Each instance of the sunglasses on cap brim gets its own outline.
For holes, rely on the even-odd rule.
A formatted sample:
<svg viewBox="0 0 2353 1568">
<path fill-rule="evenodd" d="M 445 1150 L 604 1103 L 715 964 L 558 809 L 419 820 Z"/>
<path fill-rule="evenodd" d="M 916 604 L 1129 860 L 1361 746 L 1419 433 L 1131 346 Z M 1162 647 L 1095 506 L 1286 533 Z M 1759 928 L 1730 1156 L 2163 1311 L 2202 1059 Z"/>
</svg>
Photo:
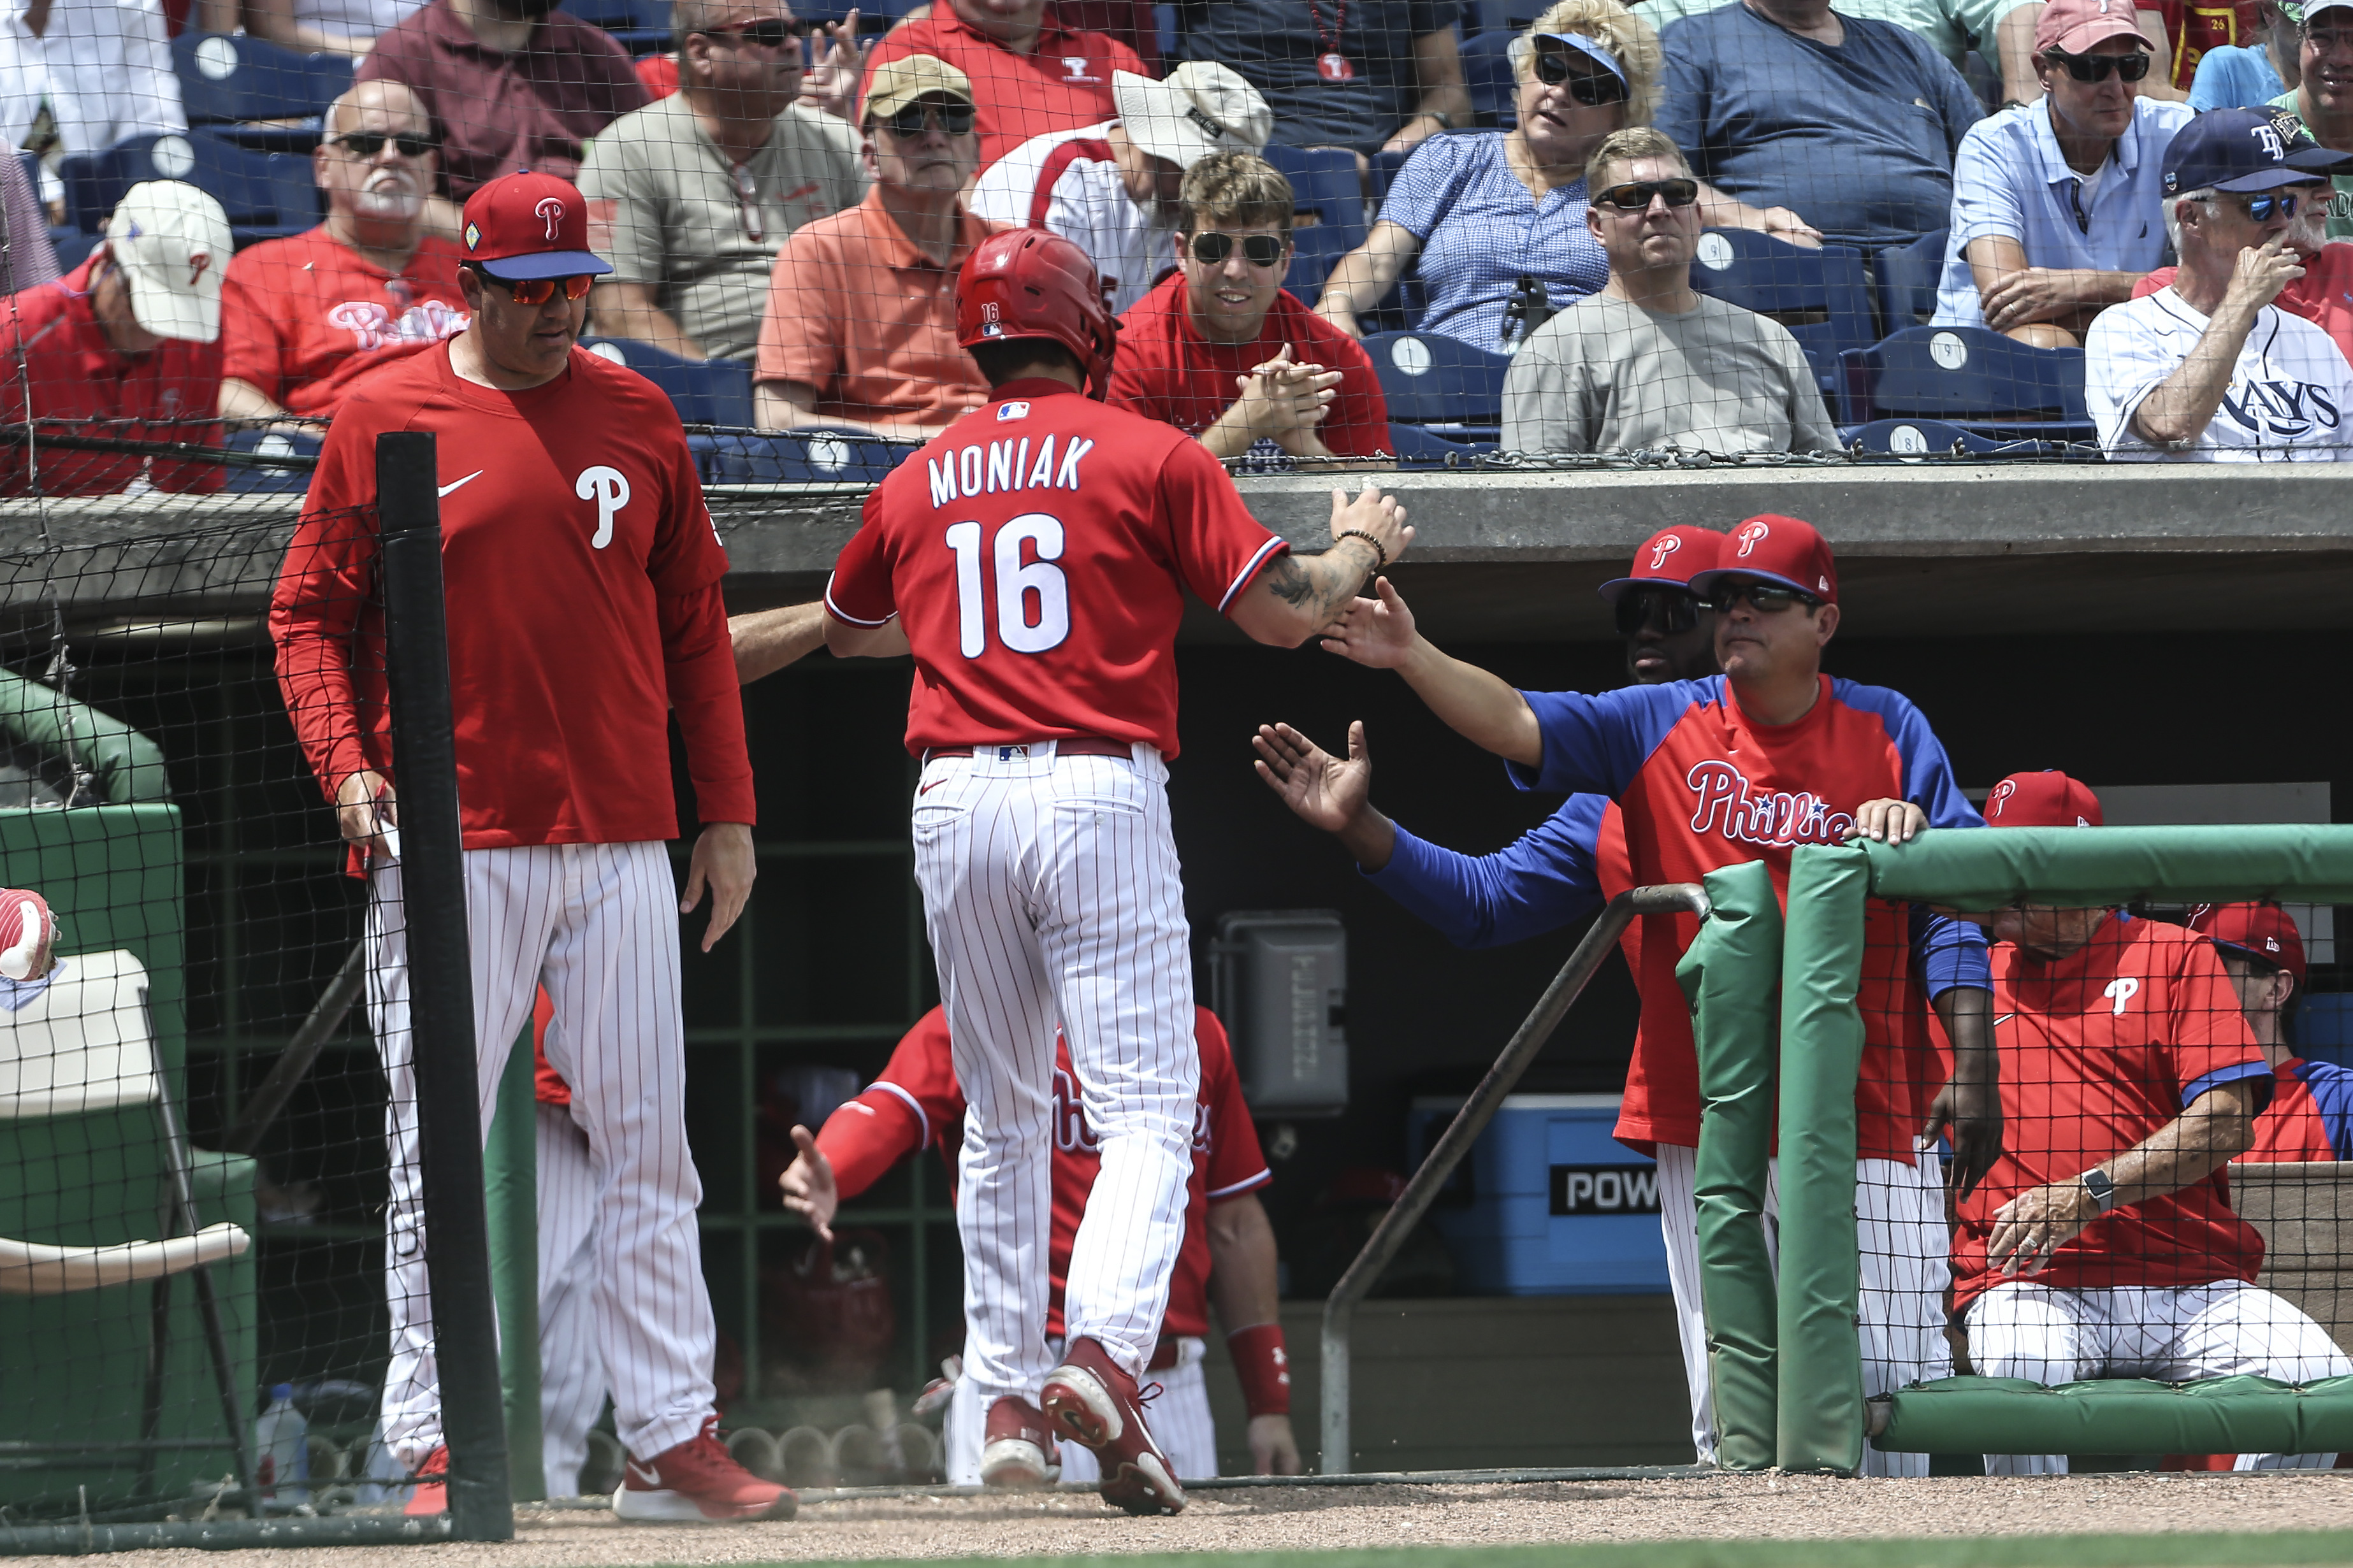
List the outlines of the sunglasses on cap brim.
<svg viewBox="0 0 2353 1568">
<path fill-rule="evenodd" d="M 889 130 L 896 138 L 910 139 L 923 135 L 928 126 L 934 126 L 950 135 L 969 134 L 975 126 L 977 112 L 973 105 L 965 103 L 944 104 L 914 102 L 903 106 L 890 115 L 873 121 L 874 126 Z"/>
<path fill-rule="evenodd" d="M 2152 57 L 2148 52 L 2136 50 L 2123 54 L 2070 54 L 2054 48 L 2043 51 L 2044 58 L 2063 66 L 2073 79 L 2085 84 L 2105 81 L 2112 71 L 2124 82 L 2137 82 L 2144 79 L 2151 68 Z"/>
<path fill-rule="evenodd" d="M 514 303 L 523 306 L 543 306 L 554 298 L 559 288 L 567 301 L 577 301 L 587 298 L 594 282 L 593 275 L 578 274 L 566 277 L 523 279 L 508 279 L 496 277 L 478 265 L 471 268 L 487 287 L 494 286 L 507 294 Z"/>
<path fill-rule="evenodd" d="M 1261 268 L 1272 268 L 1282 260 L 1285 242 L 1280 236 L 1254 234 L 1237 237 L 1216 231 L 1204 231 L 1192 236 L 1189 246 L 1190 253 L 1197 261 L 1210 266 L 1222 265 L 1239 243 L 1244 258 L 1249 264 Z"/>
</svg>

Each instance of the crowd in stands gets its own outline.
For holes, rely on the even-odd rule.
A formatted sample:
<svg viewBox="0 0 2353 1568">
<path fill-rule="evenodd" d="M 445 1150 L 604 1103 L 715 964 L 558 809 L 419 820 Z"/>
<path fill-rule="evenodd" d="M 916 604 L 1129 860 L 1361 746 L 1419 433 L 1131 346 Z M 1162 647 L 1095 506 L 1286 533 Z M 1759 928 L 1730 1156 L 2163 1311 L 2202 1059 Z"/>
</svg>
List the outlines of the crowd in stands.
<svg viewBox="0 0 2353 1568">
<path fill-rule="evenodd" d="M 1494 0 L 927 0 L 861 26 L 857 12 L 805 21 L 787 0 L 673 0 L 652 40 L 538 0 L 45 0 L 0 19 L 0 132 L 39 155 L 0 160 L 10 405 L 42 418 L 132 421 L 153 438 L 214 443 L 240 426 L 315 433 L 359 379 L 465 330 L 463 202 L 489 178 L 524 166 L 577 183 L 600 258 L 585 324 L 604 347 L 729 369 L 756 426 L 923 439 L 986 400 L 985 380 L 952 333 L 956 272 L 978 240 L 1009 225 L 1048 227 L 1091 254 L 1123 328 L 1110 397 L 1179 426 L 1220 458 L 1380 459 L 1419 438 L 1475 453 L 1827 452 L 1868 438 L 1874 354 L 1920 332 L 1954 365 L 2004 340 L 2073 389 L 2074 422 L 2035 405 L 2011 423 L 2123 459 L 2334 459 L 2353 374 L 2353 0 L 2246 0 L 2232 11 L 2078 0 L 1560 0 L 1499 28 Z M 189 127 L 180 26 L 348 59 L 348 85 L 314 121 Z M 63 494 L 217 483 L 202 463 L 12 447 L 0 489 Z M 321 222 L 258 221 L 191 164 L 190 142 L 261 160 L 275 178 L 305 155 Z M 1450 422 L 1393 425 L 1399 383 L 1439 354 L 1474 387 Z M 119 142 L 144 158 L 95 211 L 85 205 Z"/>
</svg>

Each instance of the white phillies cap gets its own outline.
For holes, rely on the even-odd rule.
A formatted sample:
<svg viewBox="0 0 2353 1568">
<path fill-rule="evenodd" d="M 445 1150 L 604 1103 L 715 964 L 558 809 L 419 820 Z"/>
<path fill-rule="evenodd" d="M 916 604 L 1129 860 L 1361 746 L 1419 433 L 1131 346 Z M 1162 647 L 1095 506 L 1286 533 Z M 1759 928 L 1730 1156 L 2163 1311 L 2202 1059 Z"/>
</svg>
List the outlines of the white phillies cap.
<svg viewBox="0 0 2353 1568">
<path fill-rule="evenodd" d="M 111 257 L 127 281 L 133 315 L 141 328 L 162 338 L 209 343 L 218 340 L 224 272 L 234 249 L 234 239 L 223 209 L 213 197 L 192 184 L 174 181 L 150 181 L 132 185 L 111 215 L 105 231 Z"/>
<path fill-rule="evenodd" d="M 1268 142 L 1272 132 L 1272 112 L 1260 92 L 1234 70 L 1217 62 L 1193 61 L 1180 65 L 1163 81 L 1120 70 L 1113 73 L 1114 100 L 1123 129 L 1138 148 L 1187 170 L 1208 154 L 1228 152 L 1261 152 Z"/>
</svg>

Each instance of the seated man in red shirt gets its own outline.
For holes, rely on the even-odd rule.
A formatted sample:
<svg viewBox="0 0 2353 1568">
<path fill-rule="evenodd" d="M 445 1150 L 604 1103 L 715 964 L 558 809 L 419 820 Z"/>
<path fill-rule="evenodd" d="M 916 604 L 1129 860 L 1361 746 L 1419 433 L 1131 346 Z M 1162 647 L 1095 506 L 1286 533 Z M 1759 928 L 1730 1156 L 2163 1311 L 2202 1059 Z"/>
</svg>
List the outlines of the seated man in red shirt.
<svg viewBox="0 0 2353 1568">
<path fill-rule="evenodd" d="M 79 451 L 41 444 L 40 435 L 68 433 L 58 422 L 91 422 L 90 436 L 137 441 L 218 445 L 219 428 L 213 421 L 221 374 L 220 327 L 222 278 L 234 244 L 220 204 L 191 184 L 153 180 L 132 186 L 110 218 L 104 240 L 83 264 L 60 279 L 10 296 L 6 321 L 0 323 L 0 361 L 6 367 L 0 393 L 12 419 L 26 409 L 38 426 L 33 446 L 11 445 L 0 451 L 0 495 L 93 496 L 115 494 L 142 480 L 155 489 L 178 492 L 217 490 L 223 479 L 220 466 L 122 452 Z"/>
<path fill-rule="evenodd" d="M 328 195 L 326 221 L 305 234 L 251 245 L 229 262 L 223 297 L 223 376 L 218 412 L 229 419 L 330 418 L 354 379 L 387 361 L 462 331 L 470 321 L 458 279 L 459 253 L 455 243 L 428 231 L 427 204 L 436 192 L 438 162 L 429 117 L 414 90 L 397 80 L 361 82 L 332 102 L 325 117 L 326 134 L 312 155 L 315 182 Z"/>
<path fill-rule="evenodd" d="M 882 68 L 907 56 L 931 55 L 961 71 L 970 83 L 977 112 L 980 166 L 986 168 L 1020 144 L 1050 131 L 1078 129 L 1117 118 L 1113 79 L 1114 70 L 1155 77 L 1133 48 L 1100 33 L 1066 30 L 1048 11 L 1046 0 L 937 0 L 926 13 L 896 26 L 869 52 L 865 92 L 871 94 Z M 872 115 L 870 104 L 860 109 L 861 120 Z"/>
<path fill-rule="evenodd" d="M 1187 170 L 1176 237 L 1178 269 L 1123 315 L 1108 402 L 1185 429 L 1215 456 L 1372 457 L 1390 449 L 1386 405 L 1372 362 L 1358 343 L 1282 289 L 1292 254 L 1293 191 L 1284 176 L 1254 153 L 1213 153 Z"/>
<path fill-rule="evenodd" d="M 2232 1210 L 2223 1165 L 2248 1147 L 2274 1079 L 2213 945 L 2186 929 L 2107 908 L 2071 909 L 2025 903 L 1991 917 L 1994 1009 L 2000 1057 L 2004 1152 L 1980 1187 L 1957 1205 L 1953 1297 L 1968 1325 L 1970 1358 L 1978 1373 L 2054 1384 L 2105 1376 L 2176 1382 L 2250 1373 L 2297 1384 L 2353 1373 L 2353 1364 L 2316 1323 L 2282 1298 L 2253 1285 L 2263 1255 L 2261 1237 Z M 2100 806 L 2090 790 L 2061 773 L 2016 773 L 1994 786 L 1984 812 L 1989 827 L 2099 826 Z M 2065 1455 L 1987 1455 L 1989 1474 L 2065 1473 Z M 2327 1468 L 2335 1455 L 2240 1454 L 2235 1468 Z"/>
<path fill-rule="evenodd" d="M 2326 1162 L 2353 1159 L 2353 1068 L 2300 1058 L 2286 1037 L 2285 1022 L 2307 973 L 2305 948 L 2293 918 L 2275 902 L 2203 906 L 2190 923 L 2211 942 L 2237 993 L 2252 1033 L 2277 1079 L 2270 1104 L 2256 1120 L 2253 1144 L 2238 1159 L 2256 1163 Z"/>
</svg>

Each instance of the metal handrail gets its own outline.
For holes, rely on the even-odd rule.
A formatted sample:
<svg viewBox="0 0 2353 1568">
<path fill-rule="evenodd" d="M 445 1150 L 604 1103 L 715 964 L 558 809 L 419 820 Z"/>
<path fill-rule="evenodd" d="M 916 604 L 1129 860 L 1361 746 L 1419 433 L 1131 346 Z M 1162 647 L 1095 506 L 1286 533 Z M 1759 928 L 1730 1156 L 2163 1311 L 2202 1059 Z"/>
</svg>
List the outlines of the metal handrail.
<svg viewBox="0 0 2353 1568">
<path fill-rule="evenodd" d="M 1326 1475 L 1348 1473 L 1352 1467 L 1350 1430 L 1350 1359 L 1353 1312 L 1445 1184 L 1632 921 L 1638 915 L 1688 912 L 1705 920 L 1712 906 L 1698 884 L 1669 884 L 1631 889 L 1612 898 L 1414 1174 L 1333 1290 L 1324 1306 L 1321 1339 L 1322 1470 Z"/>
</svg>

